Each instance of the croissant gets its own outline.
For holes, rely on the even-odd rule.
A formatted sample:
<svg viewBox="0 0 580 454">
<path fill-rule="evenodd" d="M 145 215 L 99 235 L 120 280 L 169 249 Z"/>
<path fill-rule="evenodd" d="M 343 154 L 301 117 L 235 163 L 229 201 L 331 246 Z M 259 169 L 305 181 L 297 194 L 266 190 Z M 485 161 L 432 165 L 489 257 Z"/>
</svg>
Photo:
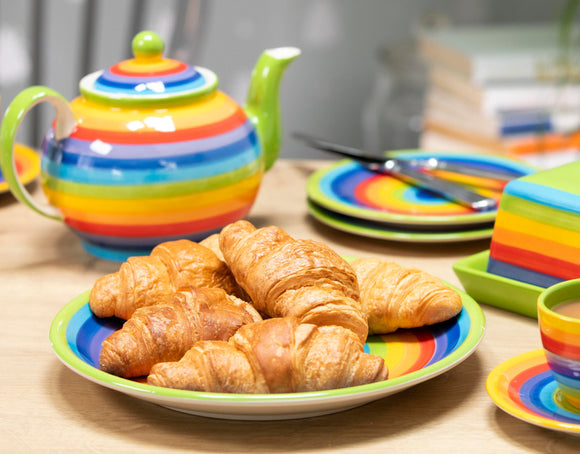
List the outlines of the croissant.
<svg viewBox="0 0 580 454">
<path fill-rule="evenodd" d="M 269 319 L 242 326 L 229 341 L 199 341 L 177 362 L 166 362 L 155 364 L 146 382 L 151 385 L 188 390 L 227 393 L 286 393 L 325 390 L 373 383 L 387 378 L 388 370 L 382 357 L 365 353 L 362 345 L 356 335 L 349 330 L 338 326 L 317 326 L 310 324 L 299 324 L 295 317 Z"/>
<path fill-rule="evenodd" d="M 171 304 L 161 304 L 140 308 L 126 321 L 121 329 L 113 333 L 103 341 L 100 357 L 100 366 L 102 370 L 126 378 L 147 375 L 154 364 L 163 361 L 177 361 L 199 340 L 228 340 L 242 325 L 261 320 L 260 316 L 250 304 L 226 293 L 223 289 L 213 288 L 190 288 L 177 291 Z"/>
<path fill-rule="evenodd" d="M 118 272 L 109 274 L 98 279 L 92 289 L 89 298 L 90 308 L 97 317 L 109 317 L 114 316 L 127 320 L 137 308 L 157 304 L 170 302 L 174 293 L 182 287 L 192 286 L 201 287 L 218 287 L 233 295 L 240 296 L 239 288 L 226 264 L 209 249 L 197 243 L 185 239 L 162 243 L 155 247 L 149 256 L 131 257 L 122 264 Z"/>
<path fill-rule="evenodd" d="M 216 254 L 216 255 L 220 260 L 225 262 L 223 255 L 219 246 L 220 237 L 218 232 L 207 237 L 198 243 L 206 247 Z"/>
<path fill-rule="evenodd" d="M 327 246 L 317 241 L 295 239 L 283 230 L 274 226 L 256 229 L 251 223 L 241 220 L 224 227 L 220 233 L 220 248 L 227 263 L 238 283 L 245 291 L 258 311 L 270 317 L 296 316 L 301 323 L 309 323 L 317 325 L 338 325 L 352 330 L 364 344 L 368 333 L 367 319 L 360 306 L 358 282 L 355 272 L 347 262 Z"/>
<path fill-rule="evenodd" d="M 434 324 L 450 319 L 461 311 L 462 303 L 460 295 L 454 290 L 446 285 L 439 279 L 419 269 L 403 267 L 394 262 L 376 258 L 361 258 L 350 263 L 357 274 L 360 288 L 362 309 L 368 315 L 369 334 L 381 334 L 393 332 L 399 328 L 411 328 Z"/>
</svg>

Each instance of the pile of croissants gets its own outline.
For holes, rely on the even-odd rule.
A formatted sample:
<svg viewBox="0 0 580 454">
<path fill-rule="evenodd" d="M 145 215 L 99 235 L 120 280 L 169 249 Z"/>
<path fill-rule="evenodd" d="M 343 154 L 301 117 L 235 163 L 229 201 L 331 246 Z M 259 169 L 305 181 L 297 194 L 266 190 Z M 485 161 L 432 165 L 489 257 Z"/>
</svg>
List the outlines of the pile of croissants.
<svg viewBox="0 0 580 454">
<path fill-rule="evenodd" d="M 90 308 L 97 317 L 117 317 L 125 320 L 123 326 L 103 341 L 99 367 L 108 373 L 127 378 L 146 376 L 149 385 L 188 390 L 227 393 L 285 393 L 325 390 L 366 384 L 388 379 L 388 371 L 383 358 L 364 352 L 364 345 L 368 334 L 380 334 L 442 322 L 458 314 L 462 307 L 460 295 L 437 278 L 417 269 L 403 267 L 393 262 L 376 258 L 362 258 L 349 263 L 322 242 L 294 238 L 276 225 L 258 229 L 246 220 L 233 223 L 199 243 L 183 240 L 161 243 L 147 256 L 131 257 L 114 273 L 101 277 L 92 288 L 89 299 Z"/>
</svg>

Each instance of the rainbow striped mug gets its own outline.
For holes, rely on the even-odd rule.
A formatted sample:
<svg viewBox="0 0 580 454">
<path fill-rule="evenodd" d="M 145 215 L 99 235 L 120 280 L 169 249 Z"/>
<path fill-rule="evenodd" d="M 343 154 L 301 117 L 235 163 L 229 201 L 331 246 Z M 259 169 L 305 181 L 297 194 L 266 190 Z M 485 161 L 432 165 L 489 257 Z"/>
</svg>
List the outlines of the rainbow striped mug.
<svg viewBox="0 0 580 454">
<path fill-rule="evenodd" d="M 543 291 L 538 298 L 538 316 L 540 332 L 545 355 L 553 377 L 561 393 L 570 405 L 580 409 L 580 317 L 577 317 L 578 306 L 580 299 L 580 279 L 573 279 L 556 284 Z M 566 313 L 564 305 L 569 305 L 568 310 L 573 309 L 576 314 Z"/>
<path fill-rule="evenodd" d="M 22 91 L 12 102 L 6 111 L 0 130 L 0 167 L 14 196 L 40 214 L 62 221 L 77 234 L 88 252 L 101 258 L 123 261 L 130 256 L 147 254 L 158 243 L 181 238 L 197 241 L 221 229 L 224 225 L 242 218 L 248 213 L 256 197 L 264 171 L 272 166 L 278 155 L 281 139 L 278 99 L 278 89 L 284 69 L 301 51 L 291 47 L 264 50 L 254 69 L 245 106 L 241 107 L 217 88 L 218 78 L 212 71 L 163 57 L 164 42 L 154 32 L 144 31 L 135 36 L 132 45 L 134 57 L 84 77 L 80 82 L 80 95 L 69 104 L 61 95 L 47 87 L 35 86 Z M 41 205 L 33 199 L 17 177 L 14 166 L 14 143 L 16 133 L 25 114 L 39 102 L 50 102 L 56 111 L 56 118 L 42 144 L 41 183 L 49 205 Z"/>
</svg>

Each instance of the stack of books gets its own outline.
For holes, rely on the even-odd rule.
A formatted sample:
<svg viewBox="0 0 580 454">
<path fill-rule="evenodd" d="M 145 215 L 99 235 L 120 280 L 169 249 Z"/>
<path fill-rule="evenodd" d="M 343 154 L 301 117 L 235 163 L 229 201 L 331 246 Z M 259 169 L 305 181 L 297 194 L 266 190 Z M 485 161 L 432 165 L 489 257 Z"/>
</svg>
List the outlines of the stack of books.
<svg viewBox="0 0 580 454">
<path fill-rule="evenodd" d="M 510 25 L 445 29 L 422 33 L 418 40 L 419 52 L 428 67 L 428 83 L 420 147 L 427 149 L 459 149 L 469 151 L 484 151 L 504 153 L 517 156 L 541 167 L 551 167 L 580 158 L 580 78 L 571 76 L 574 72 L 570 65 L 574 60 L 563 60 L 563 51 L 559 43 L 557 23 L 546 25 Z"/>
</svg>

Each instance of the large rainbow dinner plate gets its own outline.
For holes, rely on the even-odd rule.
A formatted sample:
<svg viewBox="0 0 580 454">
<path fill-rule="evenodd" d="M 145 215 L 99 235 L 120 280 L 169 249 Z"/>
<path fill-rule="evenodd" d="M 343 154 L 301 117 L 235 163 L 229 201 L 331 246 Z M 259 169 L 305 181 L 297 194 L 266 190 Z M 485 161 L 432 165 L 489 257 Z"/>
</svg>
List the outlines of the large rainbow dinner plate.
<svg viewBox="0 0 580 454">
<path fill-rule="evenodd" d="M 411 185 L 391 176 L 378 174 L 369 170 L 352 160 L 341 160 L 313 173 L 307 181 L 307 195 L 315 203 L 329 210 L 351 217 L 394 225 L 419 226 L 464 226 L 494 222 L 497 210 L 479 212 L 460 205 L 430 192 Z M 484 170 L 505 170 L 521 176 L 537 172 L 536 168 L 522 161 L 501 155 L 487 154 L 412 150 L 392 152 L 393 156 L 402 159 L 415 159 L 431 157 L 459 164 L 465 164 Z M 438 176 L 453 179 L 457 182 L 499 201 L 505 183 L 478 177 L 459 176 L 455 174 L 440 171 Z"/>
<path fill-rule="evenodd" d="M 186 413 L 222 419 L 267 420 L 303 418 L 332 413 L 356 407 L 401 391 L 439 375 L 459 364 L 473 353 L 483 336 L 485 325 L 485 318 L 479 305 L 465 293 L 458 290 L 462 298 L 463 308 L 460 314 L 447 322 L 419 329 L 401 330 L 389 335 L 370 337 L 365 346 L 366 351 L 384 357 L 390 373 L 388 380 L 371 384 L 341 389 L 313 392 L 278 394 L 232 394 L 186 391 L 151 386 L 139 381 L 123 379 L 99 370 L 98 362 L 102 341 L 110 334 L 121 327 L 121 321 L 117 319 L 99 319 L 92 314 L 88 304 L 89 290 L 75 298 L 59 311 L 52 323 L 49 335 L 52 347 L 60 360 L 73 371 L 85 378 L 100 385 L 155 404 Z"/>
<path fill-rule="evenodd" d="M 16 172 L 22 184 L 27 184 L 33 181 L 40 173 L 40 158 L 34 150 L 21 144 L 15 144 L 14 149 L 14 163 L 16 170 Z M 9 191 L 9 185 L 0 171 L 0 193 L 4 193 Z"/>
</svg>

